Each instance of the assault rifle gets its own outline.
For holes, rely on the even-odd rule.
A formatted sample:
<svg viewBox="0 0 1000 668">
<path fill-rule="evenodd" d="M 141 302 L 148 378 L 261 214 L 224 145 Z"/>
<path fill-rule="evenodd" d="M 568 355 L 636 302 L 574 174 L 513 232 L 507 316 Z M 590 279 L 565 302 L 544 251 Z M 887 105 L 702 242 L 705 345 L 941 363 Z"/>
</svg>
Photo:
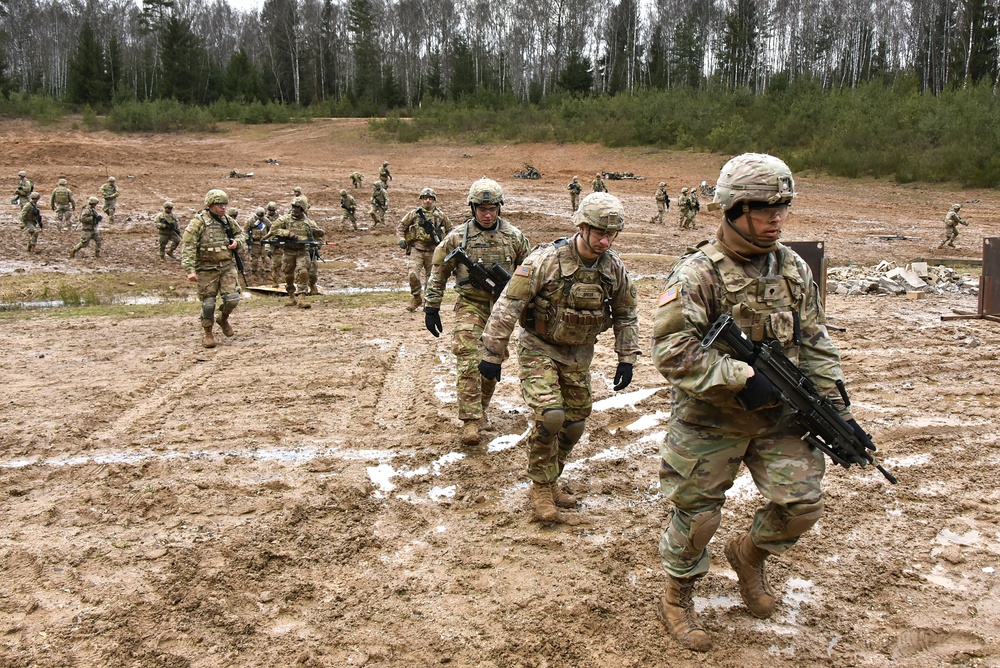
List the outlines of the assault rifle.
<svg viewBox="0 0 1000 668">
<path fill-rule="evenodd" d="M 233 255 L 239 276 L 243 278 L 244 286 L 249 286 L 245 273 L 244 268 L 243 260 L 239 252 L 237 244 L 236 249 L 233 249 Z M 235 239 L 235 233 L 230 224 L 228 216 L 225 214 L 219 219 L 231 244 Z"/>
<path fill-rule="evenodd" d="M 852 463 L 863 467 L 870 463 L 893 485 L 898 480 L 874 459 L 872 453 L 877 450 L 867 433 L 858 434 L 840 415 L 828 398 L 820 395 L 813 384 L 792 361 L 786 357 L 777 341 L 753 343 L 735 323 L 731 315 L 724 314 L 718 318 L 701 342 L 703 348 L 715 347 L 728 353 L 734 358 L 751 365 L 768 379 L 781 395 L 781 399 L 790 409 L 796 421 L 805 431 L 802 439 L 827 455 L 836 463 L 847 469 Z M 850 404 L 843 381 L 838 380 L 836 384 L 846 407 Z M 720 347 L 720 343 L 728 346 L 728 350 Z"/>
<path fill-rule="evenodd" d="M 435 246 L 441 242 L 441 236 L 439 230 L 433 224 L 433 223 L 426 218 L 423 208 L 421 207 L 417 209 L 420 220 L 419 224 L 424 231 L 426 233 L 430 236 Z"/>
<path fill-rule="evenodd" d="M 449 253 L 444 260 L 446 264 L 454 259 L 467 268 L 469 275 L 469 282 L 479 289 L 491 293 L 493 301 L 497 300 L 512 275 L 496 262 L 486 265 L 481 262 L 474 262 L 468 257 L 463 248 L 459 246 Z"/>
<path fill-rule="evenodd" d="M 272 247 L 284 248 L 284 247 L 300 249 L 307 248 L 311 259 L 323 261 L 322 257 L 319 254 L 319 247 L 324 246 L 333 246 L 335 242 L 323 242 L 315 240 L 303 239 L 290 239 L 286 237 L 272 237 L 267 239 L 262 240 L 262 244 Z"/>
</svg>

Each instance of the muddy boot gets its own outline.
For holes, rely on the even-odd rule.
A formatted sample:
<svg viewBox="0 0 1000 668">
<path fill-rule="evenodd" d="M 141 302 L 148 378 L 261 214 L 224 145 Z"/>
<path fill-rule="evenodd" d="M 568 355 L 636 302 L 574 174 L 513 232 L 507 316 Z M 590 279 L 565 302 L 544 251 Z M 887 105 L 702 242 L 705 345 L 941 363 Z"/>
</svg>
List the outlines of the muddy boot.
<svg viewBox="0 0 1000 668">
<path fill-rule="evenodd" d="M 295 295 L 289 295 L 288 300 L 285 304 L 285 306 L 292 307 L 294 307 L 298 305 L 297 299 L 296 299 Z"/>
<path fill-rule="evenodd" d="M 755 545 L 749 533 L 745 533 L 731 540 L 724 548 L 725 556 L 738 576 L 740 593 L 751 614 L 760 619 L 768 618 L 774 613 L 775 600 L 767 580 L 765 570 L 765 560 L 771 554 Z"/>
<path fill-rule="evenodd" d="M 222 329 L 223 334 L 227 337 L 233 337 L 235 333 L 233 328 L 229 322 L 228 318 L 228 314 L 220 314 L 216 319 L 216 321 Z"/>
<path fill-rule="evenodd" d="M 406 308 L 407 311 L 413 312 L 418 308 L 422 306 L 422 297 L 418 294 L 413 294 L 409 303 Z"/>
<path fill-rule="evenodd" d="M 210 324 L 208 325 L 203 325 L 203 330 L 204 334 L 203 339 L 203 347 L 208 348 L 212 348 L 216 347 L 216 343 L 213 336 L 212 329 L 212 325 Z"/>
<path fill-rule="evenodd" d="M 553 522 L 558 521 L 559 517 L 558 511 L 553 500 L 553 495 L 554 483 L 549 483 L 545 484 L 536 482 L 532 482 L 528 495 L 529 499 L 532 504 L 535 518 L 540 521 L 545 522 Z"/>
<path fill-rule="evenodd" d="M 311 309 L 311 303 L 303 298 L 299 298 L 297 301 L 297 306 L 301 309 Z"/>
<path fill-rule="evenodd" d="M 666 591 L 660 598 L 657 610 L 659 619 L 674 639 L 683 647 L 690 650 L 702 652 L 710 650 L 712 643 L 711 638 L 701 625 L 695 612 L 692 599 L 694 587 L 697 578 L 679 579 L 669 577 Z"/>
<path fill-rule="evenodd" d="M 555 505 L 561 508 L 567 509 L 574 508 L 578 505 L 578 501 L 576 497 L 566 492 L 557 485 L 559 484 L 553 484 L 552 489 L 552 495 Z"/>
<path fill-rule="evenodd" d="M 308 294 L 311 295 L 319 295 L 321 294 L 316 285 L 314 285 L 316 284 L 310 285 Z"/>
<path fill-rule="evenodd" d="M 77 252 L 77 248 L 73 248 L 70 253 L 69 256 L 70 259 L 74 259 Z"/>
<path fill-rule="evenodd" d="M 461 439 L 462 443 L 466 445 L 476 445 L 480 443 L 480 438 L 477 420 L 469 420 L 464 423 Z"/>
</svg>

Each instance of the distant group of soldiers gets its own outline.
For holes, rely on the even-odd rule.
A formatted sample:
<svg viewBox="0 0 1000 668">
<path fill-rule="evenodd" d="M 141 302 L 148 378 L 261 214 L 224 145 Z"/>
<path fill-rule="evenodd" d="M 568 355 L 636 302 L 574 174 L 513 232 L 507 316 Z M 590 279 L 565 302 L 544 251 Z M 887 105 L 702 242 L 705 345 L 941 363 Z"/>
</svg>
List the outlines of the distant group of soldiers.
<svg viewBox="0 0 1000 668">
<path fill-rule="evenodd" d="M 681 191 L 681 195 L 677 199 L 677 208 L 679 216 L 679 228 L 684 229 L 693 229 L 697 227 L 695 222 L 696 216 L 701 209 L 697 189 L 684 187 Z M 657 211 L 650 219 L 650 223 L 663 224 L 665 212 L 669 210 L 671 202 L 668 193 L 665 182 L 661 181 L 654 196 Z M 582 189 L 578 176 L 574 176 L 567 187 L 570 195 L 571 211 L 576 211 L 579 206 Z M 593 192 L 599 192 L 608 193 L 608 188 L 603 173 L 597 172 L 591 184 Z"/>
<path fill-rule="evenodd" d="M 34 189 L 34 184 L 28 177 L 26 172 L 22 170 L 18 174 L 19 180 L 13 191 L 12 204 L 21 207 L 19 217 L 21 227 L 27 235 L 27 251 L 34 253 L 40 252 L 37 247 L 39 235 L 44 228 L 44 220 L 38 203 L 42 195 Z M 100 257 L 101 237 L 98 227 L 103 218 L 96 210 L 96 205 L 101 201 L 95 196 L 91 196 L 80 212 L 79 217 L 82 233 L 80 241 L 72 250 L 69 257 L 73 259 L 78 251 L 93 241 L 95 245 L 95 257 Z M 55 213 L 57 229 L 61 231 L 70 231 L 74 230 L 73 215 L 76 209 L 76 201 L 66 178 L 60 178 L 50 197 L 50 207 Z M 113 224 L 118 194 L 115 177 L 109 176 L 107 182 L 100 187 L 100 193 L 104 199 L 103 210 Z"/>
</svg>

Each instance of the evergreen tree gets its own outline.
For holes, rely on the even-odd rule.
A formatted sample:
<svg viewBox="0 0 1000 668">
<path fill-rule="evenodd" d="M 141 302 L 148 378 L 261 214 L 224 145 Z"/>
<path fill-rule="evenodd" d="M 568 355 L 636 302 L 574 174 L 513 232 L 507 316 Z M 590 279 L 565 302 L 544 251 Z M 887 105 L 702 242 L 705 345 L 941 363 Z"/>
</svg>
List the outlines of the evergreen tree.
<svg viewBox="0 0 1000 668">
<path fill-rule="evenodd" d="M 231 101 L 250 102 L 259 99 L 259 78 L 257 70 L 242 46 L 236 53 L 232 55 L 226 69 L 223 88 L 224 96 Z"/>
<path fill-rule="evenodd" d="M 702 65 L 704 58 L 704 52 L 700 35 L 701 30 L 699 22 L 693 12 L 689 12 L 682 19 L 674 33 L 674 40 L 670 53 L 670 79 L 674 85 L 696 88 L 700 87 L 702 79 Z"/>
<path fill-rule="evenodd" d="M 193 103 L 199 101 L 198 83 L 204 55 L 197 38 L 191 29 L 189 22 L 175 15 L 166 20 L 158 36 L 158 40 L 161 62 L 159 76 L 158 97 L 175 99 L 184 103 Z"/>
<path fill-rule="evenodd" d="M 594 84 L 594 73 L 590 59 L 584 57 L 576 50 L 572 50 L 568 55 L 565 66 L 559 75 L 558 83 L 559 87 L 573 94 L 584 95 L 592 91 Z"/>
<path fill-rule="evenodd" d="M 67 85 L 67 98 L 69 102 L 77 104 L 88 104 L 94 107 L 103 105 L 110 101 L 110 94 L 105 75 L 104 54 L 89 19 L 85 19 L 79 33 L 76 51 L 68 62 Z"/>
<path fill-rule="evenodd" d="M 721 80 L 729 88 L 746 87 L 756 91 L 757 79 L 761 57 L 761 45 L 765 37 L 757 25 L 764 24 L 759 14 L 761 8 L 756 0 L 736 0 L 733 10 L 725 17 L 720 48 L 717 55 Z"/>
<path fill-rule="evenodd" d="M 355 65 L 354 82 L 354 94 L 356 99 L 377 105 L 381 100 L 381 90 L 383 83 L 381 75 L 380 55 L 376 40 L 376 20 L 371 0 L 350 0 L 349 9 L 349 28 L 352 38 L 351 43 Z"/>
</svg>

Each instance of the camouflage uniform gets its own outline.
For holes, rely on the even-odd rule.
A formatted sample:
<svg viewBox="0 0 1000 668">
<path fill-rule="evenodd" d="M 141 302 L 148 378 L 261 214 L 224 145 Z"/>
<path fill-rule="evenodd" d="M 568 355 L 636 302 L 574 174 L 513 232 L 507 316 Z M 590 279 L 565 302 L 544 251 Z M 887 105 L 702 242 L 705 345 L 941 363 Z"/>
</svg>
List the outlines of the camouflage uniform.
<svg viewBox="0 0 1000 668">
<path fill-rule="evenodd" d="M 568 185 L 568 189 L 571 199 L 571 211 L 575 212 L 579 205 L 580 198 L 582 191 L 582 186 L 579 182 L 577 176 L 574 176 L 572 180 Z"/>
<path fill-rule="evenodd" d="M 29 197 L 29 201 L 22 207 L 19 218 L 21 227 L 27 233 L 27 252 L 35 252 L 37 243 L 38 236 L 43 227 L 43 222 L 40 210 L 37 204 L 40 195 L 36 192 L 32 192 Z"/>
<path fill-rule="evenodd" d="M 163 210 L 157 214 L 153 221 L 158 231 L 158 241 L 159 257 L 164 260 L 167 256 L 174 258 L 174 252 L 181 241 L 181 237 L 178 218 L 173 212 L 173 205 L 170 201 L 163 204 Z"/>
<path fill-rule="evenodd" d="M 361 186 L 363 182 L 364 178 L 363 174 L 361 172 L 355 171 L 350 176 L 352 183 L 352 188 L 357 188 Z"/>
<path fill-rule="evenodd" d="M 473 217 L 452 229 L 434 251 L 431 274 L 424 298 L 425 318 L 439 311 L 449 276 L 455 274 L 458 298 L 454 307 L 455 319 L 452 350 L 456 357 L 458 411 L 459 417 L 471 431 L 483 416 L 495 390 L 496 382 L 484 379 L 477 368 L 482 356 L 480 338 L 493 304 L 493 295 L 470 284 L 467 268 L 454 259 L 445 263 L 445 259 L 455 248 L 462 247 L 473 262 L 497 263 L 510 273 L 529 253 L 528 241 L 519 229 L 500 217 L 499 209 L 494 225 L 489 229 L 483 229 L 475 219 L 475 206 L 485 203 L 503 204 L 502 188 L 495 181 L 484 178 L 473 183 L 468 201 L 473 208 Z"/>
<path fill-rule="evenodd" d="M 233 250 L 229 246 L 236 242 L 235 252 L 246 255 L 245 234 L 237 222 L 229 217 L 225 211 L 229 198 L 223 190 L 214 189 L 207 192 L 205 200 L 206 208 L 197 213 L 187 226 L 183 235 L 182 266 L 189 276 L 195 275 L 201 304 L 201 324 L 205 334 L 203 344 L 206 348 L 216 346 L 211 331 L 217 321 L 226 336 L 233 336 L 233 331 L 228 322 L 229 315 L 237 308 L 241 296 Z M 214 318 L 217 297 L 221 297 L 222 301 L 218 318 Z"/>
<path fill-rule="evenodd" d="M 13 191 L 14 199 L 13 204 L 23 207 L 28 202 L 30 195 L 33 191 L 33 182 L 27 178 L 26 172 L 22 171 L 18 174 L 20 180 Z"/>
<path fill-rule="evenodd" d="M 269 246 L 267 252 L 269 258 L 271 262 L 271 268 L 272 286 L 278 287 L 281 277 L 281 272 L 283 251 L 281 247 Z M 266 217 L 269 222 L 269 230 L 280 217 L 279 213 L 275 202 L 268 202 Z"/>
<path fill-rule="evenodd" d="M 821 482 L 825 469 L 823 453 L 809 446 L 768 383 L 757 373 L 750 382 L 751 367 L 713 349 L 702 348 L 700 342 L 718 316 L 728 313 L 753 341 L 778 340 L 789 358 L 851 420 L 835 384 L 842 376 L 839 353 L 827 334 L 825 319 L 811 271 L 801 258 L 774 238 L 768 242 L 757 237 L 749 205 L 758 203 L 772 207 L 775 215 L 785 212 L 794 194 L 794 182 L 786 164 L 771 156 L 744 153 L 723 166 L 713 207 L 721 205 L 727 214 L 715 240 L 704 242 L 674 265 L 666 281 L 654 319 L 652 362 L 674 388 L 668 436 L 661 444 L 660 480 L 662 493 L 672 503 L 668 524 L 659 544 L 663 567 L 670 577 L 667 593 L 661 603 L 661 616 L 676 639 L 690 649 L 706 650 L 710 642 L 691 609 L 691 587 L 709 568 L 708 544 L 721 522 L 725 493 L 732 485 L 743 463 L 767 502 L 756 513 L 751 529 L 726 545 L 726 555 L 739 576 L 741 595 L 755 616 L 768 617 L 773 610 L 773 598 L 763 574 L 765 557 L 782 553 L 819 520 L 823 507 Z M 749 235 L 736 228 L 736 223 L 749 226 Z"/>
<path fill-rule="evenodd" d="M 387 161 L 382 164 L 379 170 L 379 178 L 383 188 L 387 190 L 389 186 L 389 182 L 392 178 L 388 168 L 389 163 Z"/>
<path fill-rule="evenodd" d="M 114 223 L 114 219 L 119 193 L 117 189 L 115 177 L 108 177 L 108 181 L 100 187 L 100 192 L 104 200 L 103 210 L 107 215 L 109 219 L 109 224 Z"/>
<path fill-rule="evenodd" d="M 487 322 L 482 335 L 484 362 L 500 365 L 505 357 L 508 341 L 520 322 L 518 349 L 523 400 L 534 412 L 534 423 L 528 438 L 528 477 L 537 485 L 551 488 L 562 473 L 570 452 L 583 434 L 585 422 L 592 409 L 590 368 L 598 335 L 613 326 L 619 364 L 627 366 L 630 380 L 631 368 L 639 354 L 637 303 L 637 292 L 619 256 L 609 247 L 589 262 L 579 254 L 581 245 L 586 249 L 593 229 L 616 233 L 623 228 L 623 209 L 617 197 L 602 193 L 585 197 L 572 221 L 582 229 L 574 237 L 537 246 L 516 270 Z M 624 389 L 628 382 L 615 387 Z"/>
<path fill-rule="evenodd" d="M 657 206 L 657 214 L 652 217 L 650 222 L 655 223 L 662 224 L 665 211 L 669 209 L 670 202 L 665 182 L 660 182 L 659 187 L 655 195 L 655 199 Z"/>
<path fill-rule="evenodd" d="M 266 276 L 272 272 L 270 250 L 262 243 L 271 227 L 271 221 L 267 218 L 265 209 L 259 207 L 248 226 L 248 244 L 250 248 L 251 263 L 250 270 L 251 275 L 258 276 Z"/>
<path fill-rule="evenodd" d="M 396 229 L 400 248 L 407 250 L 407 276 L 412 298 L 408 310 L 413 311 L 422 304 L 421 293 L 430 275 L 434 250 L 438 244 L 453 227 L 449 218 L 436 204 L 436 195 L 432 189 L 426 187 L 420 194 L 421 198 L 434 198 L 429 204 L 425 202 L 420 206 L 408 212 L 400 221 Z M 425 227 L 431 229 L 430 234 Z"/>
<path fill-rule="evenodd" d="M 385 217 L 388 206 L 387 194 L 380 180 L 374 185 L 371 199 L 370 216 L 373 222 L 373 228 L 380 224 L 385 222 Z"/>
<path fill-rule="evenodd" d="M 598 173 L 595 178 L 592 182 L 592 186 L 593 192 L 608 192 L 606 184 L 603 178 L 602 174 Z"/>
<path fill-rule="evenodd" d="M 350 222 L 354 230 L 358 229 L 356 217 L 356 210 L 357 204 L 355 198 L 345 190 L 340 190 L 341 202 L 340 206 L 344 210 L 344 214 L 342 218 L 342 223 Z"/>
<path fill-rule="evenodd" d="M 697 192 L 694 187 L 688 190 L 687 220 L 684 228 L 697 229 L 696 220 L 696 216 L 700 209 L 700 203 Z"/>
<path fill-rule="evenodd" d="M 944 248 L 946 245 L 955 248 L 954 240 L 959 236 L 958 225 L 960 224 L 968 226 L 968 223 L 961 218 L 958 213 L 961 208 L 961 204 L 955 203 L 951 208 L 944 218 L 944 222 L 946 229 L 945 237 L 938 248 Z"/>
<path fill-rule="evenodd" d="M 56 212 L 56 219 L 58 228 L 60 231 L 72 229 L 72 212 L 75 211 L 75 200 L 72 193 L 68 188 L 66 179 L 60 179 L 57 187 L 53 190 L 50 200 L 50 208 Z"/>
<path fill-rule="evenodd" d="M 324 237 L 324 230 L 320 229 L 306 214 L 306 203 L 298 197 L 293 200 L 291 213 L 285 215 L 272 225 L 265 238 L 286 240 L 292 242 L 284 245 L 282 271 L 284 276 L 286 292 L 289 297 L 288 306 L 298 305 L 303 308 L 310 308 L 310 303 L 304 299 L 296 300 L 296 274 L 300 271 L 306 272 L 308 283 L 308 290 L 302 289 L 309 294 L 320 294 L 317 287 L 318 273 L 318 266 L 313 257 L 315 249 L 301 245 L 296 245 L 294 241 L 316 241 Z"/>
<path fill-rule="evenodd" d="M 93 240 L 95 245 L 95 257 L 100 257 L 102 238 L 98 226 L 102 218 L 97 212 L 95 208 L 99 200 L 95 197 L 90 197 L 88 201 L 88 205 L 82 209 L 80 216 L 80 220 L 82 231 L 81 238 L 77 245 L 71 250 L 69 258 L 73 258 L 78 251 L 89 245 L 90 241 Z"/>
<path fill-rule="evenodd" d="M 679 227 L 686 230 L 689 218 L 688 213 L 691 203 L 688 194 L 688 188 L 682 188 L 681 192 L 676 201 L 679 219 Z"/>
</svg>

